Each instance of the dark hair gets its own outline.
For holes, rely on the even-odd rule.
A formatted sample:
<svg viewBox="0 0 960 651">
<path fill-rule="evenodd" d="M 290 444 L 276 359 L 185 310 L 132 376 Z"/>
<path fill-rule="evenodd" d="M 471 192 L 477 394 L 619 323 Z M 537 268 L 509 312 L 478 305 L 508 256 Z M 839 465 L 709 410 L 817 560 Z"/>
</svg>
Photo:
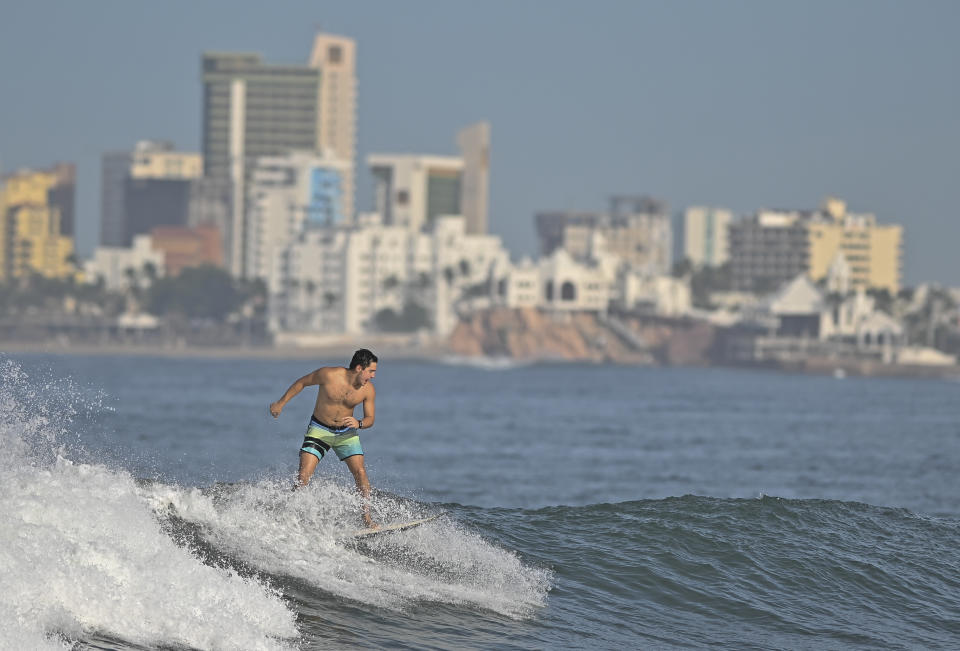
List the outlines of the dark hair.
<svg viewBox="0 0 960 651">
<path fill-rule="evenodd" d="M 371 351 L 367 349 L 359 349 L 354 354 L 350 362 L 350 370 L 355 369 L 358 365 L 365 370 L 371 363 L 379 362 L 377 356 Z"/>
</svg>

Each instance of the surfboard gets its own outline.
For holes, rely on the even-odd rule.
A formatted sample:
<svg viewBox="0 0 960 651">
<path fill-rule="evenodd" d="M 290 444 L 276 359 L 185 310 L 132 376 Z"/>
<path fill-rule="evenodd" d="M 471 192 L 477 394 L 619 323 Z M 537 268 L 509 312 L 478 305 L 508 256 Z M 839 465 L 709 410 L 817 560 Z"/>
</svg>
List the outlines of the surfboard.
<svg viewBox="0 0 960 651">
<path fill-rule="evenodd" d="M 351 534 L 351 538 L 358 539 L 365 538 L 382 534 L 398 532 L 416 527 L 439 518 L 443 514 L 438 514 L 433 516 L 421 519 L 404 522 L 383 525 L 377 528 L 368 528 L 356 531 Z"/>
</svg>

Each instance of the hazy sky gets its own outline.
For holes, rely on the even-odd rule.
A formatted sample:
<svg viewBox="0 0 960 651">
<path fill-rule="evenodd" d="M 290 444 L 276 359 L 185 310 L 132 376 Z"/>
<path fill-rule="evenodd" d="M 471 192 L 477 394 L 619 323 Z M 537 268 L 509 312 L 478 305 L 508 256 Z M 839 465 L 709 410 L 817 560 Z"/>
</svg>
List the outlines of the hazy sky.
<svg viewBox="0 0 960 651">
<path fill-rule="evenodd" d="M 0 162 L 4 171 L 68 160 L 78 164 L 79 249 L 86 255 L 95 246 L 99 232 L 100 156 L 105 150 L 128 149 L 139 139 L 170 139 L 181 149 L 200 151 L 201 105 L 200 56 L 204 50 L 257 51 L 270 62 L 305 63 L 316 28 L 356 38 L 359 58 L 358 207 L 371 207 L 371 186 L 364 162 L 368 152 L 456 153 L 455 131 L 481 118 L 491 122 L 491 228 L 516 255 L 536 252 L 533 213 L 548 209 L 604 210 L 612 193 L 645 193 L 667 200 L 675 211 L 693 204 L 717 205 L 745 214 L 762 207 L 813 208 L 829 193 L 847 199 L 849 207 L 906 226 L 905 279 L 908 284 L 931 280 L 960 286 L 960 56 L 960 2 L 810 1 L 562 1 L 555 0 L 270 2 L 248 0 L 183 2 L 4 0 L 0 30 Z"/>
</svg>

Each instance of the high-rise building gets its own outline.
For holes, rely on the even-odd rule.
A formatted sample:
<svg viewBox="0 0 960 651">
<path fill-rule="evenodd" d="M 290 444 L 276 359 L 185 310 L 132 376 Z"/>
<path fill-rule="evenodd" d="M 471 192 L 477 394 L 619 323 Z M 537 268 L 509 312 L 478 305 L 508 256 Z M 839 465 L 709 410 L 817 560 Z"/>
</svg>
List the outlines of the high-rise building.
<svg viewBox="0 0 960 651">
<path fill-rule="evenodd" d="M 481 121 L 458 132 L 457 141 L 462 155 L 458 157 L 422 154 L 373 154 L 368 156 L 367 163 L 374 178 L 374 209 L 382 218 L 384 224 L 403 226 L 415 231 L 432 229 L 433 223 L 439 215 L 462 215 L 465 219 L 467 233 L 471 235 L 485 235 L 488 230 L 489 154 L 490 125 Z"/>
<path fill-rule="evenodd" d="M 117 151 L 103 154 L 102 158 L 101 181 L 101 202 L 100 245 L 107 247 L 123 247 L 126 239 L 125 210 L 125 185 L 128 178 L 132 161 L 132 152 L 126 151 Z"/>
<path fill-rule="evenodd" d="M 803 214 L 797 211 L 783 211 L 763 210 L 729 225 L 729 236 L 731 282 L 733 290 L 760 293 L 771 292 L 808 270 L 809 240 Z"/>
<path fill-rule="evenodd" d="M 320 100 L 320 70 L 309 66 L 266 64 L 257 53 L 205 53 L 202 60 L 204 92 L 203 107 L 203 137 L 204 175 L 210 178 L 229 181 L 231 185 L 231 214 L 228 244 L 228 262 L 232 275 L 245 277 L 244 260 L 245 206 L 246 184 L 251 165 L 257 158 L 283 154 L 292 150 L 317 149 Z"/>
<path fill-rule="evenodd" d="M 684 211 L 682 225 L 682 257 L 688 260 L 696 267 L 710 266 L 715 267 L 723 265 L 729 258 L 729 245 L 728 230 L 733 218 L 732 211 L 698 206 L 689 208 Z"/>
<path fill-rule="evenodd" d="M 316 149 L 348 164 L 342 171 L 342 213 L 348 219 L 352 219 L 354 213 L 355 179 L 357 92 L 356 59 L 356 44 L 354 40 L 343 36 L 319 33 L 315 38 L 310 57 L 310 66 L 320 70 L 320 106 L 318 114 L 317 139 Z"/>
<path fill-rule="evenodd" d="M 461 215 L 461 190 L 464 165 L 463 160 L 457 157 L 408 154 L 397 155 L 373 154 L 368 157 L 368 163 L 375 181 L 375 211 L 382 216 L 385 225 L 404 227 L 414 231 L 429 229 L 439 215 Z"/>
<path fill-rule="evenodd" d="M 231 186 L 230 238 L 227 250 L 231 272 L 237 276 L 247 276 L 245 250 L 247 184 L 254 162 L 263 157 L 284 155 L 292 151 L 312 151 L 347 163 L 341 174 L 340 212 L 346 220 L 352 219 L 354 210 L 354 164 L 356 141 L 356 48 L 353 39 L 322 33 L 316 36 L 307 65 L 265 63 L 257 53 L 206 53 L 202 60 L 204 89 L 203 130 L 204 174 L 209 178 L 229 181 Z"/>
<path fill-rule="evenodd" d="M 135 236 L 149 233 L 154 228 L 160 226 L 188 226 L 192 220 L 207 221 L 197 214 L 198 206 L 193 198 L 202 190 L 203 159 L 200 153 L 177 151 L 171 142 L 145 140 L 137 143 L 132 151 L 117 151 L 104 154 L 102 158 L 101 202 L 101 244 L 105 246 L 130 246 Z"/>
<path fill-rule="evenodd" d="M 283 253 L 293 240 L 309 229 L 344 225 L 346 221 L 342 213 L 343 177 L 349 165 L 344 161 L 322 157 L 310 151 L 301 151 L 278 156 L 260 158 L 252 169 L 248 183 L 247 210 L 247 232 L 245 238 L 245 267 L 247 277 L 264 279 L 272 291 L 279 291 L 277 285 Z"/>
<path fill-rule="evenodd" d="M 48 170 L 22 170 L 0 179 L 0 280 L 4 281 L 36 273 L 49 277 L 64 278 L 76 273 L 74 254 L 74 217 L 75 167 L 71 164 L 58 164 Z"/>
<path fill-rule="evenodd" d="M 803 272 L 814 282 L 825 278 L 841 254 L 849 268 L 849 283 L 852 288 L 885 289 L 894 295 L 899 291 L 902 277 L 902 227 L 898 225 L 880 225 L 873 214 L 847 214 L 845 202 L 829 197 L 818 211 L 761 211 L 751 217 L 730 225 L 730 257 L 733 288 L 742 291 L 769 292 Z"/>
<path fill-rule="evenodd" d="M 490 131 L 489 123 L 481 122 L 466 127 L 458 133 L 457 140 L 464 163 L 462 178 L 461 197 L 462 213 L 466 221 L 467 234 L 482 235 L 488 232 L 489 165 Z"/>
<path fill-rule="evenodd" d="M 827 276 L 831 266 L 838 254 L 844 257 L 849 266 L 851 288 L 863 288 L 886 289 L 893 297 L 899 292 L 902 278 L 902 245 L 903 227 L 896 224 L 878 224 L 874 214 L 852 214 L 847 212 L 845 201 L 831 197 L 825 200 L 816 218 L 809 222 L 809 276 L 816 281 Z"/>
</svg>

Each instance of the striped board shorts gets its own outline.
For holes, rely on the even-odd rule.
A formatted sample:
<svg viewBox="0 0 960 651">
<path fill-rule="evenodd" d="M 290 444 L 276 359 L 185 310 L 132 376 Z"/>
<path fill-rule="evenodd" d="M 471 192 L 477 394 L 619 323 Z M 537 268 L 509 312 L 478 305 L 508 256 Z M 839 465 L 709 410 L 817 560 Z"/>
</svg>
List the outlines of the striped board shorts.
<svg viewBox="0 0 960 651">
<path fill-rule="evenodd" d="M 312 416 L 309 424 L 300 451 L 312 454 L 321 460 L 326 452 L 332 448 L 341 461 L 348 457 L 363 454 L 357 428 L 333 428 L 322 423 Z"/>
</svg>

